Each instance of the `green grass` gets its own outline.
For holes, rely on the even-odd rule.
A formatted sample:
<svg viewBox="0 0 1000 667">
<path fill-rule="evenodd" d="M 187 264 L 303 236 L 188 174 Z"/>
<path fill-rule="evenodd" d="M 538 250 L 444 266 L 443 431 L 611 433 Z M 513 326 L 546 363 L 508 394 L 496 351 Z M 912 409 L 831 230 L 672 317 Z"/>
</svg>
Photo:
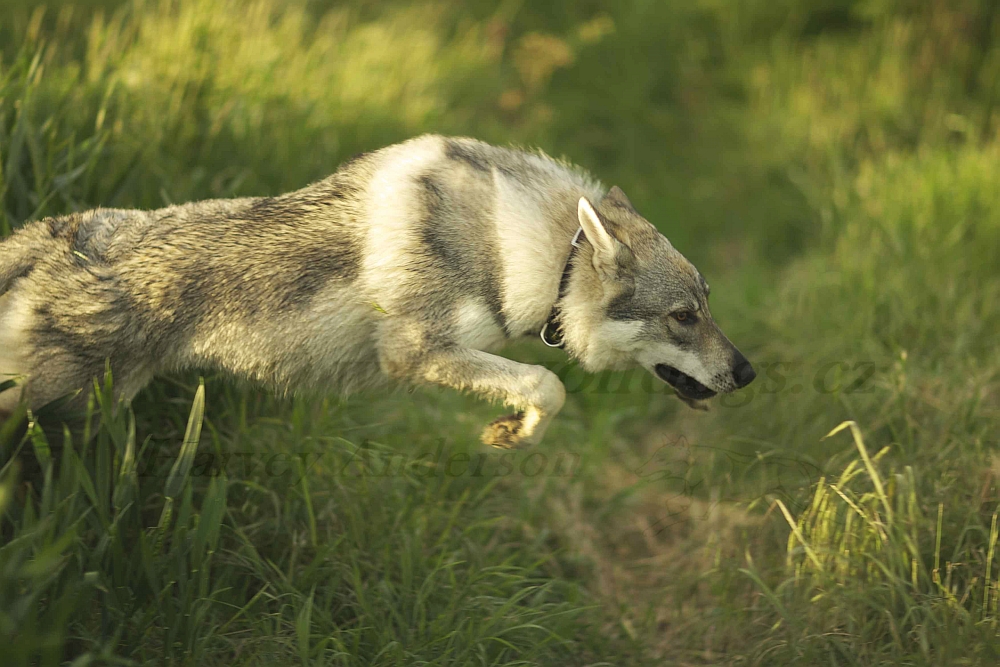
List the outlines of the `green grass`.
<svg viewBox="0 0 1000 667">
<path fill-rule="evenodd" d="M 281 398 L 213 376 L 159 379 L 129 406 L 112 406 L 107 384 L 92 409 L 104 418 L 91 434 L 32 423 L 24 437 L 0 430 L 0 637 L 5 664 L 658 665 L 928 665 L 997 663 L 1000 377 L 1000 196 L 995 185 L 1000 171 L 1000 12 L 987 0 L 929 4 L 891 0 L 487 3 L 185 0 L 83 1 L 40 9 L 34 0 L 17 0 L 0 23 L 0 235 L 30 219 L 101 205 L 148 207 L 206 197 L 278 193 L 323 177 L 349 156 L 430 130 L 542 146 L 623 187 L 637 205 L 710 278 L 715 319 L 761 370 L 757 382 L 704 413 L 691 411 L 639 373 L 586 377 L 576 368 L 560 366 L 571 389 L 566 407 L 539 448 L 509 455 L 482 451 L 476 434 L 498 409 L 445 391 Z M 562 365 L 560 354 L 526 343 L 510 351 L 519 359 Z"/>
</svg>

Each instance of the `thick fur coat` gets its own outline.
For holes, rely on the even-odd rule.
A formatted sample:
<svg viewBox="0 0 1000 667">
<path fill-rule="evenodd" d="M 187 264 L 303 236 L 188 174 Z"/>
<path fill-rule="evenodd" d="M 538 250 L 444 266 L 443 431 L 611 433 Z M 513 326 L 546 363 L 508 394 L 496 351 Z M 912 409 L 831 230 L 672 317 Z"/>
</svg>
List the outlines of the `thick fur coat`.
<svg viewBox="0 0 1000 667">
<path fill-rule="evenodd" d="M 192 367 L 218 369 L 286 391 L 307 388 L 353 392 L 396 380 L 444 385 L 502 402 L 517 411 L 485 428 L 483 441 L 505 447 L 537 442 L 565 399 L 560 379 L 542 367 L 518 363 L 493 354 L 509 340 L 538 333 L 555 312 L 567 351 L 590 370 L 641 364 L 694 399 L 733 389 L 752 380 L 753 369 L 710 319 L 705 279 L 632 206 L 617 187 L 608 192 L 582 171 L 538 153 L 495 147 L 473 140 L 426 136 L 354 158 L 325 180 L 282 196 L 203 201 L 150 211 L 99 209 L 29 223 L 0 244 L 0 374 L 20 378 L 20 390 L 0 393 L 0 413 L 22 397 L 35 407 L 88 388 L 110 362 L 118 390 L 129 399 L 156 374 Z M 582 227 L 583 237 L 568 266 L 573 236 Z"/>
</svg>

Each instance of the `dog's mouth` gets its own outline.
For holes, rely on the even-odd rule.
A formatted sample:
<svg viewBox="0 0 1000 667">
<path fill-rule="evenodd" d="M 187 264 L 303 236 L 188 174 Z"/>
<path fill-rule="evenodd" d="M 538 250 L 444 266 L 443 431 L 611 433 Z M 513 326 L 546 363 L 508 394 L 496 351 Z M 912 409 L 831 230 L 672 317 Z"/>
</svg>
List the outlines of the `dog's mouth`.
<svg viewBox="0 0 1000 667">
<path fill-rule="evenodd" d="M 674 368 L 664 364 L 657 364 L 654 368 L 656 375 L 662 380 L 674 388 L 684 397 L 698 400 L 707 399 L 715 396 L 717 392 L 710 389 L 692 377 Z"/>
</svg>

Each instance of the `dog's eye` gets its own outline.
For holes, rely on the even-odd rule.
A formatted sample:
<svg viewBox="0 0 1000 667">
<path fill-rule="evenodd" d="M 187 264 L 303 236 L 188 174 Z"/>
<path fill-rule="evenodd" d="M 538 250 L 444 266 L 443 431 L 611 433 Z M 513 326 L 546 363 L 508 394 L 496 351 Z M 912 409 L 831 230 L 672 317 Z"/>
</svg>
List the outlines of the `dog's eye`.
<svg viewBox="0 0 1000 667">
<path fill-rule="evenodd" d="M 676 321 L 683 323 L 693 323 L 695 320 L 695 316 L 692 312 L 688 311 L 678 311 L 671 314 Z"/>
</svg>

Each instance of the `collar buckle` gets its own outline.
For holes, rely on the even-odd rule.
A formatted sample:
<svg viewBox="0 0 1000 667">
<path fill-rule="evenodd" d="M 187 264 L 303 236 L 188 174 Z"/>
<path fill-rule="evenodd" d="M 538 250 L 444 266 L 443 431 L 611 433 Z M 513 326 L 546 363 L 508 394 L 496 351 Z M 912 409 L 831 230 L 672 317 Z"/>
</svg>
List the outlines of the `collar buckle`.
<svg viewBox="0 0 1000 667">
<path fill-rule="evenodd" d="M 550 318 L 550 320 L 546 322 L 540 332 L 540 338 L 545 345 L 552 348 L 562 348 L 564 344 L 561 332 L 557 327 L 551 334 L 548 330 L 553 318 Z"/>
</svg>

